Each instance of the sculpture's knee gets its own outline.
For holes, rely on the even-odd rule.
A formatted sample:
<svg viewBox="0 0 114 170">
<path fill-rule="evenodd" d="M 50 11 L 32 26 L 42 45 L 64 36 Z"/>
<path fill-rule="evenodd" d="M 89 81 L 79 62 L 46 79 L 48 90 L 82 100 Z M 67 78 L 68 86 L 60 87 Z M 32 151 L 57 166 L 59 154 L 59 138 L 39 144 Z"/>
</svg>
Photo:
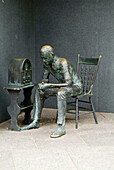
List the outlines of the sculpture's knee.
<svg viewBox="0 0 114 170">
<path fill-rule="evenodd" d="M 66 93 L 65 89 L 62 89 L 62 88 L 58 90 L 57 95 L 57 99 L 60 100 L 66 100 Z"/>
<path fill-rule="evenodd" d="M 40 98 L 38 99 L 43 100 L 44 98 L 44 92 L 41 90 L 37 88 L 36 89 L 35 94 L 36 98 Z"/>
</svg>

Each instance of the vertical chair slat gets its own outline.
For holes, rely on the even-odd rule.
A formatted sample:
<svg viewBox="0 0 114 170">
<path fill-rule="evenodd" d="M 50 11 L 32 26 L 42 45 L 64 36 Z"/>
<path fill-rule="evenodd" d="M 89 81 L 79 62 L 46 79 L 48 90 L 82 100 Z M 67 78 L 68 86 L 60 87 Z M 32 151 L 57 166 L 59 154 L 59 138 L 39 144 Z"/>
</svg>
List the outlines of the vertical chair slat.
<svg viewBox="0 0 114 170">
<path fill-rule="evenodd" d="M 91 87 L 93 86 L 95 74 L 96 68 L 94 65 L 92 70 L 91 77 L 91 83 L 90 81 Z"/>
<path fill-rule="evenodd" d="M 81 65 L 81 78 L 83 84 L 83 65 Z"/>
<path fill-rule="evenodd" d="M 85 66 L 84 73 L 84 86 L 83 84 L 84 90 L 83 88 L 84 92 L 86 92 L 86 88 L 87 76 L 87 70 L 88 70 L 87 66 Z"/>
<path fill-rule="evenodd" d="M 91 66 L 89 66 L 88 74 L 88 78 L 87 83 L 86 93 L 89 92 L 90 88 L 90 84 L 91 76 Z"/>
</svg>

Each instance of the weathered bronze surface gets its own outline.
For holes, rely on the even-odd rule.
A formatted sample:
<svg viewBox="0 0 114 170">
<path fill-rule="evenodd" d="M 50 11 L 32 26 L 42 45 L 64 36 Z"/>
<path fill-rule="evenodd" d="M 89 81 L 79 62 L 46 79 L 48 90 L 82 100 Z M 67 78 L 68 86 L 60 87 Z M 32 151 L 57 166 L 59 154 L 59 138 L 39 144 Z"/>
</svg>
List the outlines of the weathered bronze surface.
<svg viewBox="0 0 114 170">
<path fill-rule="evenodd" d="M 80 75 L 83 87 L 83 91 L 81 95 L 77 95 L 75 99 L 75 101 L 69 102 L 66 104 L 72 106 L 76 105 L 75 106 L 76 122 L 76 128 L 78 128 L 78 120 L 79 116 L 86 114 L 88 114 L 93 113 L 93 114 L 96 124 L 98 124 L 97 118 L 94 107 L 92 100 L 93 92 L 93 87 L 95 83 L 95 81 L 99 66 L 101 60 L 101 56 L 97 57 L 99 58 L 87 57 L 83 57 L 78 54 L 77 68 L 77 72 L 79 76 Z M 67 107 L 67 112 L 70 113 L 74 113 L 72 112 L 73 108 L 70 107 L 69 110 Z M 80 108 L 81 109 L 79 110 L 83 110 L 86 112 L 79 113 L 78 108 Z M 81 108 L 79 105 L 79 103 L 81 103 Z M 84 103 L 84 107 L 83 105 Z"/>
<path fill-rule="evenodd" d="M 7 108 L 7 110 L 9 114 L 11 117 L 11 123 L 9 129 L 10 130 L 14 130 L 19 131 L 20 129 L 20 128 L 17 123 L 17 118 L 19 113 L 23 110 L 24 110 L 25 114 L 25 118 L 23 122 L 25 124 L 29 124 L 30 122 L 30 113 L 32 109 L 33 105 L 31 102 L 31 93 L 34 86 L 34 85 L 32 82 L 32 69 L 30 61 L 26 58 L 15 58 L 11 60 L 10 63 L 8 71 L 8 86 L 4 88 L 9 92 L 9 93 L 11 101 L 10 105 Z M 19 105 L 18 100 L 17 101 L 20 91 L 23 90 L 24 97 L 24 101 Z"/>
<path fill-rule="evenodd" d="M 11 86 L 23 86 L 32 84 L 32 69 L 30 61 L 26 58 L 15 58 L 11 60 L 10 63 L 8 71 L 8 85 Z"/>
<path fill-rule="evenodd" d="M 66 100 L 68 97 L 75 96 L 82 93 L 82 86 L 81 81 L 72 65 L 64 58 L 61 58 L 55 55 L 54 50 L 51 46 L 47 45 L 41 48 L 41 57 L 43 61 L 43 72 L 42 83 L 39 84 L 38 87 L 39 86 L 36 90 L 35 96 L 35 100 L 32 114 L 32 118 L 33 122 L 27 126 L 26 126 L 20 129 L 24 130 L 32 128 L 38 128 L 41 114 L 44 102 L 49 96 L 56 95 L 57 97 L 58 114 L 57 121 L 58 126 L 54 133 L 51 134 L 51 137 L 54 138 L 59 137 L 65 134 L 66 133 L 65 126 L 65 122 L 66 104 Z M 58 84 L 49 83 L 49 75 L 51 74 L 58 80 Z"/>
</svg>

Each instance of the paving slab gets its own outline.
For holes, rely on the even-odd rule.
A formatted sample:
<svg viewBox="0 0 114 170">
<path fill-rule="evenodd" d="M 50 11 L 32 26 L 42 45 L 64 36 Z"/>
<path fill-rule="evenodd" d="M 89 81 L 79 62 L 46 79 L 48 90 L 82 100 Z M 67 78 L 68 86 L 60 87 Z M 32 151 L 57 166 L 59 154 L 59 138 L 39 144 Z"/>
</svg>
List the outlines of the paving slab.
<svg viewBox="0 0 114 170">
<path fill-rule="evenodd" d="M 8 151 L 0 151 L 0 169 L 3 170 L 15 170 L 14 162 L 13 159 L 12 152 L 7 150 Z"/>
<path fill-rule="evenodd" d="M 75 146 L 69 149 L 67 149 L 67 151 L 74 162 L 76 163 L 78 170 L 108 170 L 108 169 L 113 170 L 114 168 L 114 147 L 110 146 L 112 147 L 103 147 L 105 146 L 99 147 L 77 147 Z"/>
<path fill-rule="evenodd" d="M 66 151 L 62 150 L 58 148 L 54 148 L 54 150 L 49 150 L 51 149 L 44 150 L 40 148 L 36 150 L 33 150 L 35 149 L 29 150 L 29 149 L 25 152 L 23 154 L 23 150 L 17 151 L 19 152 L 15 151 L 13 153 L 14 162 L 17 170 L 22 170 L 24 166 L 24 170 L 32 169 L 35 170 L 39 169 L 40 170 L 55 170 L 53 169 L 59 170 L 57 169 L 67 170 L 71 169 L 72 170 L 77 170 L 77 168 L 72 161 Z"/>
</svg>

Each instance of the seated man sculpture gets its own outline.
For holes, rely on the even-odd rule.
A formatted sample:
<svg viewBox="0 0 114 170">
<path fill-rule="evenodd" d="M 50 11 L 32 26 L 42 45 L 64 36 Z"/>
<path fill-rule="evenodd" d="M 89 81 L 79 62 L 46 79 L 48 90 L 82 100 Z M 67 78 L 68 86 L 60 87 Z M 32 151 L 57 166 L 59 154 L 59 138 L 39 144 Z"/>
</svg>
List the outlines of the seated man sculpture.
<svg viewBox="0 0 114 170">
<path fill-rule="evenodd" d="M 78 94 L 81 94 L 82 90 L 82 86 L 81 81 L 72 65 L 65 59 L 63 58 L 61 58 L 55 55 L 54 50 L 51 46 L 47 45 L 46 45 L 41 48 L 41 57 L 43 61 L 43 76 L 42 83 L 38 84 L 38 88 L 36 89 L 34 106 L 33 107 L 32 115 L 31 117 L 33 121 L 27 126 L 20 128 L 23 130 L 34 128 L 38 128 L 42 110 L 45 98 L 46 99 L 52 95 L 56 95 L 57 97 L 58 114 L 57 117 L 57 129 L 52 133 L 50 137 L 55 138 L 59 137 L 66 134 L 65 125 L 66 105 L 66 100 L 68 97 L 75 96 Z M 58 84 L 49 83 L 49 75 L 51 74 L 58 80 Z"/>
</svg>

